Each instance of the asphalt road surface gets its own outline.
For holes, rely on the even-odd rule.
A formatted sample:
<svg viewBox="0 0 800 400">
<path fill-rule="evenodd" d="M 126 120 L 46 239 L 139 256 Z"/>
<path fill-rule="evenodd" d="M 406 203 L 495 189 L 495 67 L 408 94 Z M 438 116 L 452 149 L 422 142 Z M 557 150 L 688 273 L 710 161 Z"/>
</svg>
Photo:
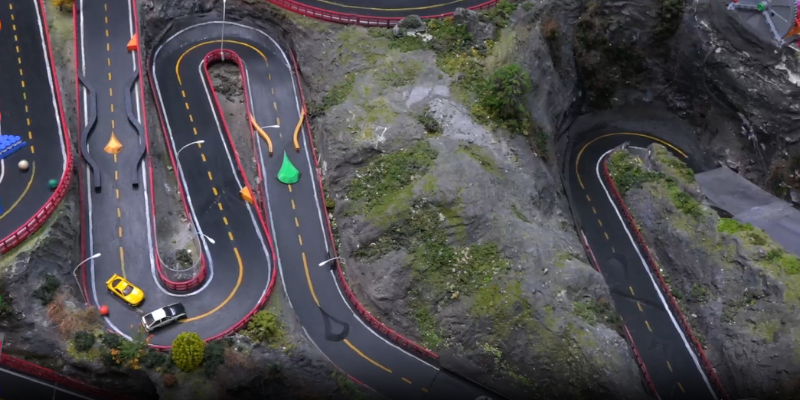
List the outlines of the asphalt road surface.
<svg viewBox="0 0 800 400">
<path fill-rule="evenodd" d="M 13 371 L 4 368 L 0 368 L 0 400 L 19 400 L 40 399 L 63 400 L 90 400 L 91 398 L 57 386 L 56 384 L 50 383 Z"/>
<path fill-rule="evenodd" d="M 473 399 L 491 394 L 473 384 L 440 373 L 439 368 L 406 352 L 373 331 L 356 315 L 345 297 L 330 266 L 320 267 L 320 263 L 328 259 L 331 250 L 322 201 L 325 197 L 320 191 L 305 128 L 299 134 L 300 152 L 294 149 L 293 134 L 302 109 L 295 73 L 288 54 L 266 33 L 254 28 L 229 22 L 225 24 L 225 48 L 234 51 L 243 61 L 250 109 L 257 121 L 270 136 L 274 146 L 274 155 L 270 156 L 264 140 L 257 138 L 258 156 L 263 175 L 262 183 L 266 197 L 268 221 L 272 232 L 282 279 L 292 307 L 298 316 L 308 336 L 333 363 L 359 381 L 389 398 L 404 399 Z M 197 125 L 212 130 L 193 137 L 191 132 L 194 126 L 186 116 L 186 99 L 191 99 L 189 109 L 201 109 L 205 119 L 219 114 L 208 108 L 212 103 L 204 92 L 208 86 L 201 62 L 209 52 L 220 48 L 220 37 L 222 24 L 218 21 L 197 23 L 177 32 L 170 32 L 156 49 L 151 73 L 157 86 L 160 103 L 165 104 L 171 133 L 177 136 L 180 132 L 183 144 L 195 137 L 214 134 L 219 121 L 209 120 Z M 285 152 L 301 174 L 300 181 L 293 185 L 285 185 L 277 181 L 276 176 Z M 181 159 L 190 162 L 190 156 Z"/>
<path fill-rule="evenodd" d="M 165 132 L 174 157 L 178 159 L 177 168 L 195 229 L 213 238 L 215 245 L 201 236 L 209 275 L 201 286 L 188 293 L 174 293 L 164 287 L 157 271 L 154 226 L 155 222 L 148 162 L 141 161 L 141 145 L 147 142 L 128 120 L 124 94 L 131 93 L 132 114 L 141 125 L 143 104 L 138 84 L 131 88 L 129 81 L 139 66 L 138 52 L 128 52 L 126 46 L 136 29 L 133 1 L 95 1 L 79 0 L 78 5 L 78 69 L 97 96 L 97 122 L 88 139 L 88 151 L 96 163 L 102 178 L 102 188 L 97 192 L 93 187 L 94 171 L 87 165 L 84 171 L 87 254 L 102 253 L 100 257 L 89 261 L 89 301 L 97 306 L 108 305 L 110 312 L 105 321 L 109 327 L 129 338 L 140 322 L 142 314 L 176 302 L 184 303 L 188 316 L 186 320 L 155 331 L 151 344 L 166 346 L 181 332 L 194 331 L 204 338 L 210 338 L 225 332 L 254 309 L 266 292 L 272 270 L 271 258 L 256 210 L 238 198 L 243 178 L 232 160 L 230 144 L 214 122 L 218 118 L 212 111 L 202 84 L 187 89 L 193 97 L 180 100 L 169 97 L 165 104 L 168 124 L 178 120 L 182 130 Z M 115 273 L 124 276 L 146 293 L 145 301 L 135 310 L 107 290 L 105 282 Z M 92 99 L 82 87 L 79 99 L 83 126 L 89 118 Z M 116 155 L 103 150 L 113 135 L 123 147 Z M 175 154 L 182 146 L 195 140 L 205 140 L 204 145 L 193 145 Z M 197 63 L 193 63 L 190 72 L 196 72 Z"/>
<path fill-rule="evenodd" d="M 477 6 L 489 0 L 395 0 L 377 3 L 369 0 L 300 0 L 299 3 L 324 10 L 355 15 L 374 17 L 404 17 L 413 14 L 423 16 L 434 16 L 453 12 L 457 7 L 467 8 Z"/>
<path fill-rule="evenodd" d="M 642 358 L 661 400 L 682 399 L 717 399 L 716 395 L 703 370 L 695 353 L 667 304 L 639 249 L 615 205 L 605 182 L 601 177 L 602 166 L 601 161 L 613 148 L 625 142 L 633 146 L 645 148 L 657 140 L 666 145 L 679 157 L 684 157 L 679 149 L 653 136 L 617 132 L 612 130 L 596 132 L 572 149 L 568 184 L 574 198 L 573 202 L 588 242 L 611 292 L 617 311 L 623 319 Z"/>
<path fill-rule="evenodd" d="M 53 194 L 47 185 L 50 179 L 60 180 L 63 176 L 67 161 L 66 133 L 63 128 L 53 69 L 50 63 L 42 6 L 37 0 L 17 0 L 0 3 L 0 116 L 0 133 L 4 135 L 15 135 L 27 142 L 26 146 L 0 162 L 0 239 L 4 238 L 18 230 L 48 202 Z M 25 172 L 19 170 L 16 164 L 23 159 L 29 161 L 29 170 Z"/>
</svg>

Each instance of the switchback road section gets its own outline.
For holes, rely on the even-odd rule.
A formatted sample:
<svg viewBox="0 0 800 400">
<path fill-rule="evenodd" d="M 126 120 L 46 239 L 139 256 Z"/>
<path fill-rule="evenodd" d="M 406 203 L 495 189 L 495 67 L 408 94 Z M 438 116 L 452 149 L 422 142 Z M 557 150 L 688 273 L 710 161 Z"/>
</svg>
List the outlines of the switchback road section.
<svg viewBox="0 0 800 400">
<path fill-rule="evenodd" d="M 28 144 L 0 162 L 0 241 L 15 232 L 49 202 L 54 194 L 47 182 L 52 179 L 60 182 L 67 174 L 69 151 L 68 133 L 62 118 L 57 80 L 50 56 L 50 49 L 43 6 L 39 0 L 14 0 L 0 3 L 0 134 L 18 136 Z M 23 173 L 17 166 L 20 160 L 29 161 L 29 169 Z"/>
<path fill-rule="evenodd" d="M 180 332 L 192 331 L 207 339 L 223 334 L 236 325 L 260 304 L 266 293 L 272 273 L 272 262 L 256 209 L 238 198 L 243 185 L 242 174 L 234 164 L 228 140 L 218 131 L 202 84 L 187 89 L 193 98 L 166 104 L 171 117 L 179 109 L 183 120 L 180 132 L 167 132 L 167 139 L 193 226 L 199 234 L 208 270 L 204 283 L 190 292 L 176 293 L 166 288 L 162 280 L 155 231 L 155 204 L 153 200 L 149 159 L 146 155 L 148 140 L 143 121 L 143 96 L 140 88 L 139 51 L 128 51 L 127 45 L 138 31 L 135 1 L 78 0 L 75 25 L 78 50 L 79 98 L 82 152 L 87 164 L 82 174 L 84 184 L 83 203 L 85 218 L 83 222 L 86 254 L 102 253 L 100 257 L 89 261 L 87 295 L 91 304 L 108 306 L 110 313 L 104 320 L 110 328 L 130 339 L 131 328 L 139 325 L 142 314 L 173 303 L 183 302 L 188 315 L 187 319 L 154 332 L 152 345 L 169 346 Z M 106 281 L 114 274 L 120 274 L 146 293 L 145 301 L 134 310 L 106 289 Z M 205 145 L 196 144 L 179 151 L 186 143 L 205 139 Z M 215 237 L 214 243 L 208 242 L 207 237 Z"/>
<path fill-rule="evenodd" d="M 632 146 L 644 148 L 655 142 L 665 145 L 679 157 L 687 159 L 687 154 L 676 146 L 651 134 L 626 132 L 613 127 L 605 127 L 593 131 L 576 141 L 576 145 L 569 150 L 569 160 L 565 165 L 567 185 L 573 207 L 595 259 L 610 289 L 616 308 L 629 331 L 660 400 L 677 399 L 694 400 L 699 399 L 716 400 L 717 396 L 690 342 L 686 337 L 649 268 L 641 251 L 625 223 L 610 194 L 610 190 L 602 177 L 602 161 L 615 147 L 627 142 Z"/>
<path fill-rule="evenodd" d="M 259 126 L 271 138 L 273 157 L 269 153 L 269 147 L 261 137 L 257 138 L 257 149 L 262 177 L 261 182 L 283 283 L 292 307 L 311 341 L 336 365 L 356 380 L 389 398 L 398 399 L 453 399 L 498 398 L 482 388 L 447 374 L 432 363 L 410 354 L 374 331 L 353 310 L 353 306 L 346 298 L 330 263 L 322 264 L 335 253 L 329 240 L 326 212 L 322 206 L 323 196 L 313 158 L 309 134 L 303 126 L 294 137 L 302 107 L 295 68 L 287 51 L 263 30 L 228 21 L 224 26 L 224 48 L 241 61 L 249 109 Z M 196 17 L 176 24 L 155 47 L 150 73 L 156 86 L 157 101 L 164 106 L 168 134 L 178 143 L 220 135 L 220 114 L 207 92 L 209 83 L 203 68 L 205 56 L 220 51 L 222 22 Z M 285 156 L 299 172 L 300 180 L 290 185 L 278 182 L 277 175 Z M 194 114 L 195 123 L 186 115 L 189 110 Z M 202 173 L 196 173 L 198 180 L 205 178 Z M 183 162 L 192 162 L 187 154 Z M 195 127 L 201 132 L 192 134 Z M 202 151 L 210 147 L 204 143 Z"/>
</svg>

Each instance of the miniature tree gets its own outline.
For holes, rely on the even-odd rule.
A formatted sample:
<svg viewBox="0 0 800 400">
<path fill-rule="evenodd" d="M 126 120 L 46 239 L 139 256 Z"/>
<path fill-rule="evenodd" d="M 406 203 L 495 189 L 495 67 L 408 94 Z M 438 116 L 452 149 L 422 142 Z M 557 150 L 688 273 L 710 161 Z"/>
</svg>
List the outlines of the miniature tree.
<svg viewBox="0 0 800 400">
<path fill-rule="evenodd" d="M 172 344 L 171 357 L 175 365 L 182 371 L 190 371 L 200 366 L 204 358 L 205 342 L 199 337 L 197 333 L 191 332 L 183 332 L 176 337 Z"/>
</svg>

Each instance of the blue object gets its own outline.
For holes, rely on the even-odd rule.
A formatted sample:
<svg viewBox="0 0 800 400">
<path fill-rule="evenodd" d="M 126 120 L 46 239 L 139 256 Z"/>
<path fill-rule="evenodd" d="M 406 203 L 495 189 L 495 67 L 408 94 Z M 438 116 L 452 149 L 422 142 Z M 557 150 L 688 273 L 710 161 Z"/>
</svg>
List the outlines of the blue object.
<svg viewBox="0 0 800 400">
<path fill-rule="evenodd" d="M 22 141 L 20 136 L 8 135 L 0 135 L 0 160 L 4 159 L 20 149 L 25 146 L 26 142 Z"/>
</svg>

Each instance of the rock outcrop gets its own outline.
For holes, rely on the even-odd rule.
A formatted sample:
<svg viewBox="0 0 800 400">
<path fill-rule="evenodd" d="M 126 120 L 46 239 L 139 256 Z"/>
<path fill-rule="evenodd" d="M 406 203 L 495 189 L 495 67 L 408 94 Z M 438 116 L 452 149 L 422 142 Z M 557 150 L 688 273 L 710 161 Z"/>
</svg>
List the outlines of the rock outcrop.
<svg viewBox="0 0 800 400">
<path fill-rule="evenodd" d="M 694 180 L 692 171 L 660 145 L 653 145 L 650 159 L 645 162 L 658 176 L 644 179 L 634 178 L 635 185 L 623 196 L 656 258 L 662 272 L 683 311 L 731 398 L 781 399 L 796 396 L 799 387 L 797 377 L 800 372 L 800 332 L 796 327 L 800 321 L 797 307 L 800 302 L 800 259 L 787 253 L 761 230 L 718 215 L 704 204 L 704 197 Z M 621 154 L 611 157 L 618 163 L 635 162 Z M 624 179 L 645 175 L 642 169 L 636 169 Z"/>
</svg>

